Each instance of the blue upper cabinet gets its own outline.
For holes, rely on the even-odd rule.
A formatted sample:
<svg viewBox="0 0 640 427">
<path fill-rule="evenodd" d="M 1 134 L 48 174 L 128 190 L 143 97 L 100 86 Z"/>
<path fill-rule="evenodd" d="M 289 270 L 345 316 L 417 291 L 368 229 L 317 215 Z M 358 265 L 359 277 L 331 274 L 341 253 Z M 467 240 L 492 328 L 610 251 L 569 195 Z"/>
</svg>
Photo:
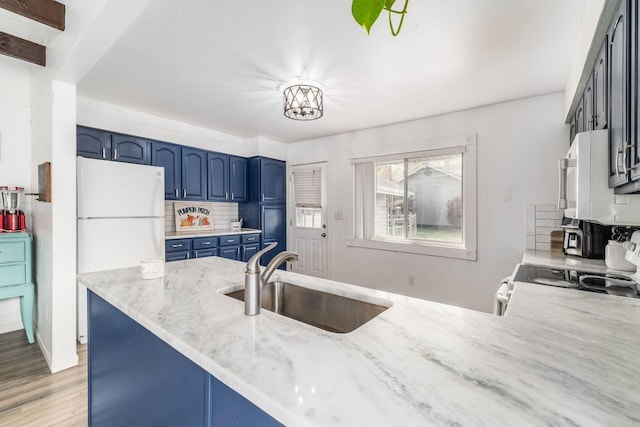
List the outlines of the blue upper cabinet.
<svg viewBox="0 0 640 427">
<path fill-rule="evenodd" d="M 111 134 L 112 154 L 112 160 L 123 162 L 150 165 L 151 163 L 151 157 L 150 153 L 151 147 L 150 141 L 146 139 L 125 135 L 115 134 Z"/>
<path fill-rule="evenodd" d="M 282 204 L 286 203 L 286 166 L 285 162 L 277 160 L 265 158 L 260 158 L 260 202 L 265 203 Z"/>
<path fill-rule="evenodd" d="M 233 156 L 229 156 L 230 172 L 230 192 L 231 194 L 230 201 L 237 202 L 243 202 L 247 200 L 247 159 Z"/>
<path fill-rule="evenodd" d="M 229 193 L 229 156 L 224 154 L 212 152 L 207 152 L 207 186 L 208 190 L 207 199 L 213 201 L 228 201 L 230 196 Z"/>
<path fill-rule="evenodd" d="M 247 159 L 214 152 L 208 152 L 207 155 L 207 199 L 213 201 L 223 201 L 242 202 L 247 200 Z"/>
<path fill-rule="evenodd" d="M 207 153 L 203 150 L 186 147 L 182 147 L 182 198 L 192 200 L 207 200 Z"/>
<path fill-rule="evenodd" d="M 102 130 L 94 129 L 81 126 L 77 126 L 77 131 L 76 135 L 77 139 L 77 155 L 82 157 L 111 160 L 111 144 L 110 133 Z"/>
<path fill-rule="evenodd" d="M 165 200 L 180 200 L 182 193 L 182 168 L 181 147 L 176 145 L 152 141 L 151 160 L 151 165 L 164 167 L 165 191 Z"/>
</svg>

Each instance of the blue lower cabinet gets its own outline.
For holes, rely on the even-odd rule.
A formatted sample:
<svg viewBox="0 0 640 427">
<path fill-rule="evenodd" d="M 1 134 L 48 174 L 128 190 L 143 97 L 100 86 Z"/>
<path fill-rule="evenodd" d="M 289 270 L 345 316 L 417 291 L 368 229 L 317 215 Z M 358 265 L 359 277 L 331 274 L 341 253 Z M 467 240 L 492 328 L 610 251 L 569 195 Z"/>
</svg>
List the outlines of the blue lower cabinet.
<svg viewBox="0 0 640 427">
<path fill-rule="evenodd" d="M 177 252 L 165 253 L 165 261 L 168 262 L 186 260 L 191 258 L 191 251 L 181 251 Z"/>
<path fill-rule="evenodd" d="M 192 239 L 174 239 L 170 240 L 165 240 L 165 251 L 166 253 L 186 251 L 190 251 L 192 248 Z"/>
<path fill-rule="evenodd" d="M 242 260 L 243 262 L 247 262 L 250 258 L 258 252 L 260 247 L 259 243 L 254 243 L 256 244 L 246 244 L 242 246 Z"/>
<path fill-rule="evenodd" d="M 227 247 L 220 247 L 218 256 L 224 258 L 230 259 L 238 261 L 241 259 L 240 246 L 231 246 Z"/>
<path fill-rule="evenodd" d="M 204 249 L 194 250 L 193 253 L 193 258 L 200 258 L 207 257 L 218 256 L 219 253 L 217 248 L 213 248 L 209 249 Z"/>
<path fill-rule="evenodd" d="M 165 241 L 165 259 L 167 262 L 197 258 L 217 256 L 238 261 L 242 261 L 246 262 L 252 256 L 260 250 L 260 234 L 246 234 L 242 235 L 230 235 L 194 238 L 190 239 L 174 239 Z M 283 247 L 278 250 L 284 250 Z"/>
<path fill-rule="evenodd" d="M 262 248 L 265 248 L 276 241 L 277 246 L 263 255 L 260 260 L 261 265 L 265 266 L 279 253 L 286 250 L 286 242 L 283 240 L 267 240 L 262 242 Z M 286 263 L 284 263 L 278 268 L 286 271 Z"/>
<path fill-rule="evenodd" d="M 89 326 L 88 378 L 89 398 L 88 424 L 93 427 L 110 426 L 277 426 L 282 425 L 259 408 L 212 376 L 138 323 L 92 292 L 88 292 Z"/>
</svg>

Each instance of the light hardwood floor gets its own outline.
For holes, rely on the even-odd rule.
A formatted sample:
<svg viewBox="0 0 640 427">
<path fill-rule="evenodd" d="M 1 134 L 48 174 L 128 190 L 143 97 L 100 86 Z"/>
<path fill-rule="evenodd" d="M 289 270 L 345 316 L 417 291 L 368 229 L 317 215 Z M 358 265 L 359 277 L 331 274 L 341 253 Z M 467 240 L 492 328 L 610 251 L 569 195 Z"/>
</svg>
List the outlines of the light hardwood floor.
<svg viewBox="0 0 640 427">
<path fill-rule="evenodd" d="M 51 374 L 37 343 L 29 345 L 23 330 L 0 334 L 0 426 L 20 427 L 25 426 L 87 426 L 87 353 L 86 346 L 78 346 L 79 365 L 55 374 Z"/>
</svg>

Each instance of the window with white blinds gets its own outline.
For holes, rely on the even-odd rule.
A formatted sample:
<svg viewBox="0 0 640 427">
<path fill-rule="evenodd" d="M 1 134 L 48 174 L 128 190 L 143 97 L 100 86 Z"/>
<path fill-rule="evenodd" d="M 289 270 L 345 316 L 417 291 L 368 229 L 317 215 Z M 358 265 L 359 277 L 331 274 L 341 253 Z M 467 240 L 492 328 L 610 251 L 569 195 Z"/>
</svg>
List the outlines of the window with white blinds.
<svg viewBox="0 0 640 427">
<path fill-rule="evenodd" d="M 319 168 L 311 168 L 307 169 L 298 169 L 292 172 L 294 192 L 295 206 L 299 208 L 321 208 L 321 179 L 322 170 Z"/>
</svg>

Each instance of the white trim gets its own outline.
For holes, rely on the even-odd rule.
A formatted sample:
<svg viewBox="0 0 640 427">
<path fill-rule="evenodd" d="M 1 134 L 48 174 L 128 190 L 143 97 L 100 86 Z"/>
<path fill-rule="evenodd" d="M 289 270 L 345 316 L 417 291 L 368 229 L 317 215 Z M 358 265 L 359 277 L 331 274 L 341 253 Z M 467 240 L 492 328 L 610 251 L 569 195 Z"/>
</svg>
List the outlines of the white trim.
<svg viewBox="0 0 640 427">
<path fill-rule="evenodd" d="M 462 194 L 463 206 L 463 242 L 459 244 L 449 244 L 441 242 L 434 242 L 409 240 L 405 241 L 392 241 L 355 239 L 355 221 L 353 201 L 355 200 L 355 178 L 352 172 L 351 197 L 349 231 L 351 238 L 347 240 L 347 246 L 378 250 L 382 250 L 461 259 L 475 261 L 477 257 L 477 155 L 476 136 L 475 134 L 423 142 L 420 146 L 435 146 L 434 150 L 429 150 L 389 153 L 379 156 L 370 156 L 351 159 L 351 168 L 355 163 L 397 159 L 418 156 L 430 156 L 463 152 Z M 442 146 L 443 141 L 452 144 L 448 147 Z"/>
<path fill-rule="evenodd" d="M 440 241 L 436 244 L 418 243 L 415 241 L 392 241 L 356 239 L 352 238 L 347 240 L 347 246 L 394 252 L 410 253 L 422 255 L 426 255 L 469 260 L 476 261 L 476 250 L 463 247 L 463 245 L 447 246 L 439 246 Z"/>
<path fill-rule="evenodd" d="M 454 146 L 440 149 L 416 151 L 410 152 L 399 153 L 381 156 L 374 156 L 362 158 L 355 158 L 351 159 L 351 164 L 373 162 L 382 162 L 405 159 L 406 158 L 431 157 L 452 154 L 465 153 L 466 149 L 466 145 L 461 145 L 459 146 Z"/>
</svg>

